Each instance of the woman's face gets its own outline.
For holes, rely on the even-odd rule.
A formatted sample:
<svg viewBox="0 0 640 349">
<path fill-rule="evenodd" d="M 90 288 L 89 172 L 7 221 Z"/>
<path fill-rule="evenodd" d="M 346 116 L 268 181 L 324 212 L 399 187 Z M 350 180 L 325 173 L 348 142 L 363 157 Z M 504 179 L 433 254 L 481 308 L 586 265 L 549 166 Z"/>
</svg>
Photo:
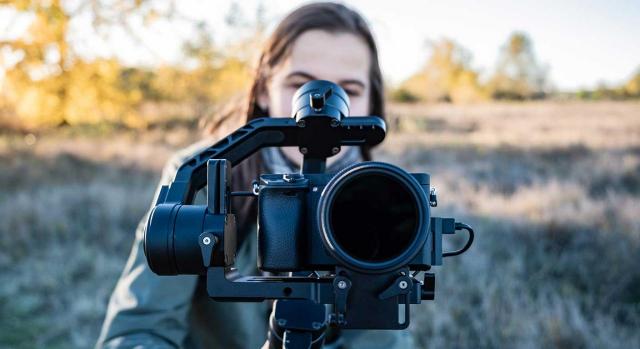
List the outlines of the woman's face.
<svg viewBox="0 0 640 349">
<path fill-rule="evenodd" d="M 349 33 L 332 33 L 321 30 L 310 30 L 300 35 L 293 44 L 290 55 L 273 69 L 267 83 L 266 90 L 261 93 L 258 100 L 261 108 L 269 110 L 270 117 L 291 117 L 291 100 L 296 90 L 309 80 L 328 80 L 340 85 L 350 97 L 350 114 L 354 116 L 364 116 L 370 114 L 370 84 L 369 75 L 371 58 L 368 46 L 359 36 Z M 286 155 L 297 163 L 301 163 L 302 157 L 297 148 L 282 148 Z M 328 164 L 344 153 L 347 147 L 343 147 L 343 151 L 338 155 L 328 159 Z"/>
</svg>

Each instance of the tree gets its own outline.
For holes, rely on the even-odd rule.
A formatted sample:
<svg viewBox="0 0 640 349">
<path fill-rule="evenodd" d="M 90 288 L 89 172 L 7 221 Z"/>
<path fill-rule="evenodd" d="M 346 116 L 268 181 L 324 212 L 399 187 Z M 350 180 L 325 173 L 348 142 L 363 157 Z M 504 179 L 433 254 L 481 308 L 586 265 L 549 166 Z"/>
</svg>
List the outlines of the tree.
<svg viewBox="0 0 640 349">
<path fill-rule="evenodd" d="M 192 60 L 195 67 L 182 72 L 182 76 L 186 90 L 182 92 L 183 101 L 191 104 L 194 109 L 196 119 L 205 116 L 212 105 L 228 99 L 246 88 L 250 80 L 251 68 L 251 56 L 245 53 L 251 50 L 253 45 L 247 45 L 251 39 L 246 39 L 221 47 L 216 47 L 204 24 L 199 24 L 198 29 L 198 34 L 194 40 L 185 43 L 183 50 L 187 59 Z M 165 84 L 160 86 L 171 89 L 172 84 Z"/>
<path fill-rule="evenodd" d="M 502 47 L 495 72 L 488 84 L 488 88 L 491 95 L 494 99 L 511 99 L 518 100 L 544 97 L 547 80 L 547 69 L 538 63 L 533 50 L 533 43 L 526 33 L 520 32 L 514 32 Z"/>
<path fill-rule="evenodd" d="M 238 5 L 232 5 L 227 25 L 234 27 L 237 36 L 234 41 L 223 45 L 216 45 L 208 27 L 176 12 L 173 1 L 138 0 L 134 1 L 81 0 L 74 2 L 25 0 L 1 1 L 2 7 L 29 23 L 29 29 L 18 37 L 0 41 L 0 123 L 19 128 L 36 128 L 61 125 L 111 123 L 143 128 L 150 119 L 159 120 L 157 116 L 144 115 L 144 104 L 169 102 L 178 107 L 181 114 L 167 116 L 197 118 L 206 114 L 211 105 L 226 100 L 246 87 L 251 71 L 251 65 L 257 43 L 263 39 L 265 8 L 259 5 L 255 21 L 247 20 L 238 10 Z M 138 37 L 130 23 L 141 20 L 148 25 L 157 20 L 164 20 L 196 27 L 196 36 L 183 44 L 183 63 L 175 65 L 164 65 L 152 68 L 123 66 L 115 57 L 88 59 L 80 56 L 74 49 L 73 36 L 70 32 L 73 20 L 78 17 L 92 19 L 91 35 L 94 40 L 107 36 L 116 29 L 123 30 L 144 47 L 144 40 Z"/>
<path fill-rule="evenodd" d="M 627 96 L 636 98 L 640 97 L 640 70 L 639 68 L 627 82 L 624 86 L 624 89 L 627 95 Z"/>
<path fill-rule="evenodd" d="M 483 93 L 478 81 L 478 74 L 471 67 L 471 54 L 467 50 L 452 40 L 445 39 L 430 44 L 432 53 L 425 65 L 421 70 L 402 83 L 399 89 L 404 96 L 408 95 L 426 101 L 440 101 L 469 102 L 483 99 Z"/>
<path fill-rule="evenodd" d="M 118 88 L 121 66 L 115 59 L 97 59 L 91 62 L 83 60 L 75 51 L 69 37 L 70 23 L 74 17 L 90 13 L 95 31 L 105 26 L 116 25 L 127 26 L 126 19 L 134 14 L 145 15 L 152 12 L 151 8 L 145 6 L 146 1 L 137 1 L 116 6 L 109 6 L 99 1 L 83 1 L 75 3 L 74 8 L 60 0 L 42 1 L 3 1 L 3 7 L 13 12 L 16 17 L 32 18 L 26 32 L 19 38 L 0 41 L 0 47 L 4 53 L 15 57 L 14 62 L 0 61 L 5 77 L 3 92 L 0 96 L 5 106 L 9 106 L 21 125 L 28 128 L 85 122 L 107 121 L 140 124 L 133 109 L 140 98 L 135 91 L 123 91 Z"/>
</svg>

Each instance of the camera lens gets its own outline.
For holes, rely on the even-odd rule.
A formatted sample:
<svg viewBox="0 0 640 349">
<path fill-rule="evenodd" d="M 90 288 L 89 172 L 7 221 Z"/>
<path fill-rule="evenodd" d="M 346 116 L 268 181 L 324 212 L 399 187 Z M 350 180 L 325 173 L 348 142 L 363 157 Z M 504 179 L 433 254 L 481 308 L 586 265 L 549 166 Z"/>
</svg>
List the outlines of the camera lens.
<svg viewBox="0 0 640 349">
<path fill-rule="evenodd" d="M 330 181 L 322 195 L 319 210 L 321 231 L 325 245 L 336 259 L 353 268 L 369 272 L 378 272 L 400 267 L 408 263 L 426 241 L 427 228 L 424 222 L 428 220 L 428 210 L 422 189 L 415 179 L 408 173 L 390 164 L 370 162 L 355 165 L 339 173 Z"/>
<path fill-rule="evenodd" d="M 395 178 L 382 173 L 373 172 L 361 174 L 348 179 L 335 194 L 329 213 L 329 224 L 338 245 L 342 247 L 344 251 L 355 258 L 369 262 L 381 262 L 398 256 L 405 250 L 415 237 L 417 225 L 419 220 L 416 203 L 407 187 Z"/>
</svg>

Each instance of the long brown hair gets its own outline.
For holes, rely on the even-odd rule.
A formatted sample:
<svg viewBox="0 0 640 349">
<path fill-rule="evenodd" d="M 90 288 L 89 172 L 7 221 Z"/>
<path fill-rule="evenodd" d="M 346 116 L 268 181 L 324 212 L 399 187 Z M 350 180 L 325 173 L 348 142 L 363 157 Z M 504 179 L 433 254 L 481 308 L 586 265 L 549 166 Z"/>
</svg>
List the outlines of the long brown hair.
<svg viewBox="0 0 640 349">
<path fill-rule="evenodd" d="M 371 62 L 369 74 L 370 84 L 370 114 L 385 118 L 383 81 L 379 63 L 376 44 L 368 25 L 359 13 L 343 5 L 330 3 L 315 3 L 303 6 L 293 11 L 282 20 L 270 36 L 263 48 L 248 95 L 241 103 L 237 101 L 227 108 L 223 110 L 205 123 L 205 133 L 210 136 L 214 135 L 223 136 L 253 119 L 261 117 L 268 117 L 268 111 L 261 108 L 258 103 L 258 96 L 266 87 L 270 72 L 288 56 L 296 39 L 303 33 L 310 30 L 321 30 L 333 33 L 350 33 L 358 36 L 364 40 L 369 49 L 371 57 Z M 261 157 L 258 152 L 233 168 L 232 185 L 232 190 L 247 190 L 251 182 L 258 177 L 262 169 Z M 255 217 L 257 213 L 257 201 L 253 198 L 237 198 L 232 201 L 232 210 L 239 216 L 240 231 L 246 231 L 245 225 L 254 222 L 248 217 Z M 371 160 L 370 147 L 361 147 L 361 155 L 364 160 Z"/>
</svg>

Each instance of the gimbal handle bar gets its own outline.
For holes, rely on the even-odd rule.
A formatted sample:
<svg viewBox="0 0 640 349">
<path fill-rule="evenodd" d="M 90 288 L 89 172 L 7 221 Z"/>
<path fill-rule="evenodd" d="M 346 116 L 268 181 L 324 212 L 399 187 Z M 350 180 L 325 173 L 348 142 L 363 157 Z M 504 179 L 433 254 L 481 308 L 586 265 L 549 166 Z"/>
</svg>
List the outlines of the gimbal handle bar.
<svg viewBox="0 0 640 349">
<path fill-rule="evenodd" d="M 364 145 L 373 146 L 383 141 L 386 133 L 386 126 L 382 118 L 375 116 L 337 118 L 324 115 L 309 115 L 306 123 L 297 121 L 293 118 L 272 118 L 268 117 L 254 119 L 228 136 L 185 161 L 179 168 L 173 181 L 169 186 L 163 186 L 156 201 L 156 205 L 163 203 L 192 204 L 196 192 L 203 188 L 207 185 L 207 161 L 211 159 L 226 159 L 232 166 L 239 163 L 263 147 L 269 147 L 298 146 L 300 150 L 305 156 L 305 161 L 324 160 L 329 156 L 334 155 L 339 151 L 341 145 Z"/>
</svg>

